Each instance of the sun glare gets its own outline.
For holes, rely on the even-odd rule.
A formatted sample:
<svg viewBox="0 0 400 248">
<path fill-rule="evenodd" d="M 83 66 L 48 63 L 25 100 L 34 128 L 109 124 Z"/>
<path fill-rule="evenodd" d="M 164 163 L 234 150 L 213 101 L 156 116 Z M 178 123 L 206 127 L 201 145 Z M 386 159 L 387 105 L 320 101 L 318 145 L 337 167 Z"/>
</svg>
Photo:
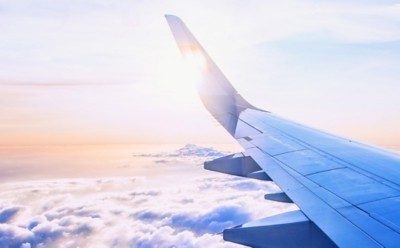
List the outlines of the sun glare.
<svg viewBox="0 0 400 248">
<path fill-rule="evenodd" d="M 158 90 L 168 93 L 166 97 L 178 102 L 187 104 L 196 102 L 198 97 L 197 94 L 196 84 L 201 80 L 201 68 L 206 65 L 206 61 L 202 54 L 198 52 L 187 52 L 183 57 L 175 51 L 166 51 L 166 53 L 158 63 L 157 78 L 157 84 Z"/>
<path fill-rule="evenodd" d="M 182 46 L 180 48 L 182 52 L 185 63 L 190 67 L 197 73 L 201 73 L 201 71 L 205 69 L 207 64 L 206 59 L 201 51 L 197 47 L 193 46 Z"/>
</svg>

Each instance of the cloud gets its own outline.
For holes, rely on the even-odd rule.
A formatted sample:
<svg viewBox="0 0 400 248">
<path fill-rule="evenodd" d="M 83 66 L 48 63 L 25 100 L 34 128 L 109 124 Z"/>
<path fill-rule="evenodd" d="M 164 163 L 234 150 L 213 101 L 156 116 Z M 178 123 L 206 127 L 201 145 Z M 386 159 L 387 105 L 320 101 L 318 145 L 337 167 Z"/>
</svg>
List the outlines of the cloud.
<svg viewBox="0 0 400 248">
<path fill-rule="evenodd" d="M 223 156 L 226 154 L 218 151 L 213 148 L 209 147 L 203 147 L 192 144 L 186 144 L 185 146 L 179 149 L 175 152 L 167 155 L 169 156 L 167 157 L 189 157 L 193 156 L 200 157 L 218 157 Z"/>
<path fill-rule="evenodd" d="M 27 229 L 12 225 L 2 224 L 0 224 L 0 246 L 3 247 L 17 247 L 26 243 L 32 242 L 33 238 L 33 233 Z"/>
<path fill-rule="evenodd" d="M 139 157 L 149 157 L 162 158 L 191 157 L 219 157 L 224 156 L 227 154 L 222 152 L 218 151 L 211 147 L 204 147 L 193 144 L 187 144 L 183 147 L 178 149 L 172 152 L 166 153 L 168 152 L 154 153 L 148 153 L 134 154 L 134 156 Z"/>
<path fill-rule="evenodd" d="M 154 162 L 160 164 L 164 164 L 169 163 L 169 161 L 164 159 L 159 159 L 161 160 L 154 160 Z"/>
<path fill-rule="evenodd" d="M 229 227 L 233 227 L 239 223 L 244 223 L 248 222 L 251 217 L 251 213 L 243 210 L 240 205 L 232 205 L 228 206 L 219 206 L 211 211 L 204 214 L 197 215 L 190 212 L 185 213 L 177 214 L 171 217 L 168 224 L 176 229 L 181 230 L 190 230 L 198 235 L 202 235 L 206 233 L 218 233 L 222 232 L 225 228 Z"/>
<path fill-rule="evenodd" d="M 205 172 L 200 168 L 193 165 L 193 176 L 186 176 L 176 173 L 179 169 L 168 175 L 159 175 L 147 177 L 116 178 L 71 179 L 40 181 L 4 184 L 0 185 L 0 214 L 2 222 L 0 226 L 0 247 L 138 247 L 236 247 L 236 245 L 223 242 L 220 233 L 224 229 L 245 223 L 245 222 L 295 208 L 294 205 L 265 201 L 262 197 L 264 193 L 277 190 L 276 186 L 271 183 Z"/>
<path fill-rule="evenodd" d="M 153 162 L 161 164 L 166 164 L 170 162 L 183 161 L 190 161 L 198 164 L 203 162 L 207 160 L 211 160 L 220 157 L 225 156 L 229 153 L 219 151 L 212 147 L 206 147 L 200 146 L 193 144 L 187 144 L 182 147 L 176 150 L 171 152 L 149 153 L 137 153 L 132 156 L 139 157 L 154 158 Z"/>
<path fill-rule="evenodd" d="M 108 86 L 123 85 L 127 85 L 130 83 L 112 82 L 97 83 L 93 82 L 51 82 L 53 83 L 45 82 L 9 82 L 11 81 L 4 82 L 0 81 L 0 86 L 13 86 L 17 87 L 21 86 L 36 87 L 66 87 L 85 86 L 89 87 L 96 86 Z"/>
<path fill-rule="evenodd" d="M 15 207 L 11 207 L 2 209 L 0 212 L 0 223 L 4 223 L 8 222 L 19 210 L 21 208 L 17 206 Z"/>
</svg>

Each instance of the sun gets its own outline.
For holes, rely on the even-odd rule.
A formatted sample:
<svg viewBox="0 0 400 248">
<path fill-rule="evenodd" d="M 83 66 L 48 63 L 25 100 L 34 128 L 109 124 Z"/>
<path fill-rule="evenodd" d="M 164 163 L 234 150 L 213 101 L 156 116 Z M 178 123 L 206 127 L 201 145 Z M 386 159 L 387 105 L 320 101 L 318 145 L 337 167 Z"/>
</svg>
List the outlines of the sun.
<svg viewBox="0 0 400 248">
<path fill-rule="evenodd" d="M 197 102 L 198 98 L 196 85 L 202 80 L 202 69 L 206 67 L 206 60 L 201 52 L 188 47 L 183 49 L 182 55 L 175 50 L 171 52 L 167 50 L 162 53 L 164 53 L 157 62 L 156 79 L 158 89 L 166 93 L 166 97 L 171 98 L 175 101 L 181 102 L 187 104 Z"/>
<path fill-rule="evenodd" d="M 199 74 L 207 68 L 207 61 L 203 53 L 198 47 L 191 45 L 187 45 L 185 46 L 181 46 L 179 47 L 181 51 L 183 58 L 183 60 L 187 67 L 188 67 L 192 70 L 194 74 Z"/>
</svg>

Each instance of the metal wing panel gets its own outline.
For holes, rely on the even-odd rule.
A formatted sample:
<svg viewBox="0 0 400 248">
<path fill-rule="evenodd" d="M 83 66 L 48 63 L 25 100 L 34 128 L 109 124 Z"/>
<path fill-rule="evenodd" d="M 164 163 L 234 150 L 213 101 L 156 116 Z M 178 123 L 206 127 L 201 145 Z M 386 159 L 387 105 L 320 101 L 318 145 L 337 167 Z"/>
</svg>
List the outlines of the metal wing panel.
<svg viewBox="0 0 400 248">
<path fill-rule="evenodd" d="M 360 173 L 348 168 L 341 168 L 306 176 L 308 178 L 322 187 L 332 192 L 354 205 L 356 205 L 368 202 L 375 201 L 386 198 L 393 197 L 400 195 L 400 192 L 374 180 Z"/>
<path fill-rule="evenodd" d="M 352 206 L 348 207 L 338 208 L 337 211 L 347 219 L 366 233 L 370 236 L 375 238 L 379 243 L 385 247 L 398 247 L 400 240 L 398 233 L 394 231 L 391 227 L 371 217 L 369 213 L 365 212 L 357 207 Z"/>
<path fill-rule="evenodd" d="M 308 150 L 294 151 L 296 152 L 281 154 L 275 157 L 283 163 L 289 166 L 296 171 L 304 176 L 332 170 L 346 167 L 346 165 L 333 160 L 326 157 L 314 151 L 306 149 Z"/>
<path fill-rule="evenodd" d="M 377 201 L 367 203 L 357 206 L 364 211 L 368 213 L 374 218 L 384 223 L 390 227 L 400 233 L 400 213 L 399 209 L 400 203 L 400 197 L 394 197 L 392 198 L 388 198 Z"/>
<path fill-rule="evenodd" d="M 254 145 L 258 147 L 267 153 L 272 156 L 276 156 L 282 154 L 298 151 L 304 150 L 306 148 L 297 142 L 296 142 L 291 139 L 284 136 L 278 133 L 273 133 L 275 134 L 262 135 L 250 136 L 251 138 L 250 142 Z"/>
</svg>

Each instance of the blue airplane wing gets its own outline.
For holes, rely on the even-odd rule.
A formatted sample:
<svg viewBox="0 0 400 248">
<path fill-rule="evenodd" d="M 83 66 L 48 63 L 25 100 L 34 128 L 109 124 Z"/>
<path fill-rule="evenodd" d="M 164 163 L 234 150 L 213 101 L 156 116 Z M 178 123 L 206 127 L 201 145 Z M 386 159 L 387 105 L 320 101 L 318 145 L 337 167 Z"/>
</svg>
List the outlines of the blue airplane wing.
<svg viewBox="0 0 400 248">
<path fill-rule="evenodd" d="M 213 116 L 244 148 L 244 152 L 216 159 L 205 163 L 205 169 L 246 177 L 275 182 L 283 192 L 265 195 L 266 199 L 283 202 L 294 202 L 300 210 L 277 215 L 224 230 L 223 235 L 225 240 L 253 247 L 400 247 L 400 154 L 340 137 L 290 121 L 255 107 L 240 96 L 181 20 L 175 16 L 167 15 L 166 17 L 184 59 L 200 61 L 195 63 L 201 73 L 201 79 L 198 85 L 199 94 L 204 105 Z"/>
</svg>

